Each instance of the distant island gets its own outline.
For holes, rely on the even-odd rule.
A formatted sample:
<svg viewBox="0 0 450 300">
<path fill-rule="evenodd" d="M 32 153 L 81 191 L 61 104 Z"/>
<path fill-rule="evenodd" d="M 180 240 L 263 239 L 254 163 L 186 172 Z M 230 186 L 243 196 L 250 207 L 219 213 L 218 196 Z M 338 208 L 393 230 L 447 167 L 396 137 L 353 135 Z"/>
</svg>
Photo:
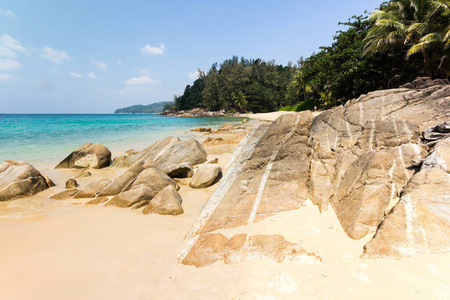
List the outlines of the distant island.
<svg viewBox="0 0 450 300">
<path fill-rule="evenodd" d="M 147 105 L 135 105 L 115 110 L 114 114 L 143 114 L 160 113 L 169 108 L 173 105 L 173 102 L 169 101 L 164 101 L 166 102 L 158 102 Z"/>
</svg>

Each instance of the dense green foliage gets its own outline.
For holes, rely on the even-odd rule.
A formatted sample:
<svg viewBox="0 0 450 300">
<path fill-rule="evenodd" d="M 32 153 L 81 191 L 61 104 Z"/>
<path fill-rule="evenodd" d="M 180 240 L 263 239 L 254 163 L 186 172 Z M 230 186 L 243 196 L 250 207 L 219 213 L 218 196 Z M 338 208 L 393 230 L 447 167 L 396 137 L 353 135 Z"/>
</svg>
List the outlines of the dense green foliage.
<svg viewBox="0 0 450 300">
<path fill-rule="evenodd" d="M 169 109 L 172 105 L 173 107 L 173 102 L 157 102 L 147 105 L 134 105 L 129 107 L 117 109 L 114 113 L 118 114 L 123 113 L 133 114 L 144 113 L 160 113 L 165 110 Z"/>
<path fill-rule="evenodd" d="M 192 86 L 188 85 L 182 95 L 175 98 L 175 109 L 182 110 L 199 107 L 211 110 L 232 109 L 239 111 L 263 112 L 277 110 L 300 110 L 331 107 L 374 90 L 393 88 L 410 81 L 419 76 L 426 76 L 447 78 L 450 70 L 448 55 L 450 50 L 450 0 L 393 0 L 381 4 L 380 9 L 368 16 L 354 16 L 346 22 L 340 24 L 346 26 L 346 30 L 338 31 L 331 46 L 321 47 L 319 52 L 306 59 L 301 58 L 296 65 L 289 64 L 288 66 L 276 65 L 274 61 L 268 62 L 234 57 L 223 62 L 220 66 L 214 63 L 207 73 L 201 72 L 199 77 Z"/>
<path fill-rule="evenodd" d="M 177 110 L 185 110 L 199 107 L 211 110 L 232 109 L 239 111 L 244 111 L 263 112 L 276 110 L 284 105 L 287 91 L 287 86 L 290 82 L 297 68 L 290 65 L 286 66 L 276 65 L 274 61 L 266 62 L 259 59 L 255 60 L 235 57 L 225 61 L 219 66 L 214 63 L 207 73 L 201 72 L 199 77 L 192 86 L 187 85 L 182 96 L 175 97 L 175 106 Z"/>
<path fill-rule="evenodd" d="M 366 53 L 383 53 L 392 51 L 394 49 L 402 52 L 406 52 L 406 57 L 420 56 L 423 61 L 420 68 L 430 77 L 447 77 L 450 70 L 448 56 L 450 45 L 450 1 L 446 0 L 393 0 L 388 3 L 384 3 L 379 10 L 374 12 L 370 17 L 374 24 L 369 30 L 366 48 Z"/>
</svg>

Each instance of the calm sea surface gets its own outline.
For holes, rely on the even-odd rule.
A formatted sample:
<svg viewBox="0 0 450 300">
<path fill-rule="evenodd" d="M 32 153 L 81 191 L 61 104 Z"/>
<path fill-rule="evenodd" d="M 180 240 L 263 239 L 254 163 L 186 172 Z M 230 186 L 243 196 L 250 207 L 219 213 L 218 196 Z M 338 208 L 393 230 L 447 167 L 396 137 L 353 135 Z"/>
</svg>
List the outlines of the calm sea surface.
<svg viewBox="0 0 450 300">
<path fill-rule="evenodd" d="M 183 118 L 154 115 L 126 115 L 104 114 L 5 114 L 0 116 L 0 162 L 9 159 L 26 161 L 37 167 L 50 166 L 54 165 L 63 159 L 74 150 L 86 142 L 101 143 L 110 149 L 112 153 L 122 152 L 130 149 L 141 150 L 158 140 L 169 136 L 188 137 L 190 128 L 201 127 L 208 127 L 217 128 L 227 122 L 236 124 L 241 122 L 242 118 Z"/>
</svg>

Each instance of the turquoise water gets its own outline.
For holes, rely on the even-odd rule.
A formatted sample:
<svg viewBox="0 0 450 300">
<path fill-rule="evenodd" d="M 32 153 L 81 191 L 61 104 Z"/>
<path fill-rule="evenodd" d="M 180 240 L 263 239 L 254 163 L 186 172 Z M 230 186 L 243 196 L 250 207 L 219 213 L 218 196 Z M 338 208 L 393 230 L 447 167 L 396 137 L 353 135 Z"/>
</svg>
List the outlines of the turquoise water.
<svg viewBox="0 0 450 300">
<path fill-rule="evenodd" d="M 0 162 L 9 159 L 26 161 L 37 167 L 54 165 L 63 159 L 74 150 L 86 142 L 101 143 L 110 149 L 113 154 L 126 151 L 130 149 L 141 150 L 158 140 L 169 136 L 188 137 L 190 128 L 203 127 L 217 128 L 227 122 L 236 124 L 241 122 L 242 118 L 183 118 L 154 115 L 126 115 L 104 114 L 25 114 L 15 115 L 5 114 L 0 116 Z"/>
</svg>

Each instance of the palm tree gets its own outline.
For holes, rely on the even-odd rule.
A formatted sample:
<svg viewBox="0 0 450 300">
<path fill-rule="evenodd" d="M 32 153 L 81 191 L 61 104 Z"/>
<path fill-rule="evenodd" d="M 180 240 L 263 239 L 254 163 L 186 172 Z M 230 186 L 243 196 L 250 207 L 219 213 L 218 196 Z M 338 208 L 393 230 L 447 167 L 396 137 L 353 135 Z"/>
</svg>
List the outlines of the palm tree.
<svg viewBox="0 0 450 300">
<path fill-rule="evenodd" d="M 397 49 L 406 50 L 407 57 L 417 54 L 422 54 L 425 72 L 431 77 L 435 77 L 431 63 L 432 54 L 443 46 L 444 40 L 450 38 L 444 33 L 449 23 L 448 6 L 448 0 L 393 0 L 379 10 L 372 13 L 370 19 L 375 22 L 369 31 L 367 37 L 367 43 L 365 47 L 365 53 L 385 52 L 389 50 Z"/>
</svg>

